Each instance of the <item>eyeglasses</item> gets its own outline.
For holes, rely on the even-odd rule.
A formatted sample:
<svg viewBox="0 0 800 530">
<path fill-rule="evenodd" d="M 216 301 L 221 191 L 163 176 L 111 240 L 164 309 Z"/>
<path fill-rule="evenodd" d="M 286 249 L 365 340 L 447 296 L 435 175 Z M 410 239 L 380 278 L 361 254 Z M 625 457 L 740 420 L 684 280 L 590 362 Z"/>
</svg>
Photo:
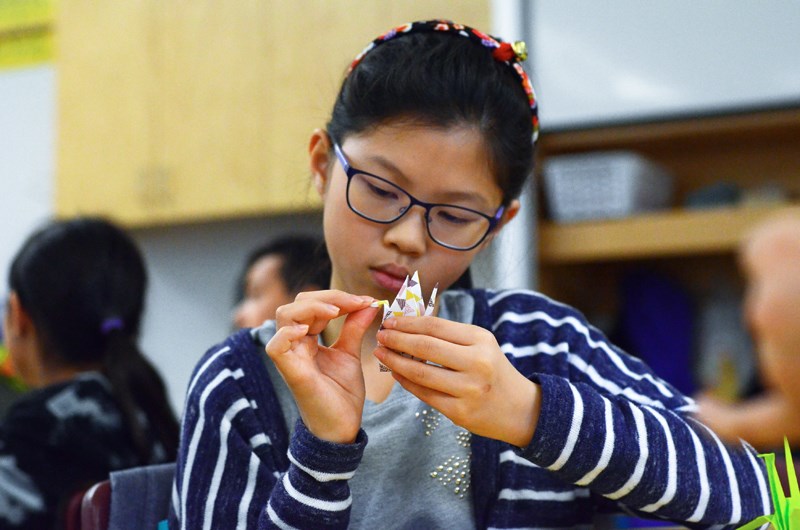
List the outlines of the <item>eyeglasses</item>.
<svg viewBox="0 0 800 530">
<path fill-rule="evenodd" d="M 428 234 L 435 243 L 450 249 L 464 251 L 470 250 L 478 246 L 497 225 L 504 211 L 504 206 L 500 205 L 493 217 L 463 206 L 422 202 L 397 185 L 383 178 L 352 167 L 338 144 L 334 142 L 334 149 L 337 157 L 344 169 L 348 179 L 346 195 L 348 205 L 353 212 L 365 219 L 382 224 L 390 224 L 404 216 L 413 206 L 418 205 L 425 209 L 425 219 Z"/>
</svg>

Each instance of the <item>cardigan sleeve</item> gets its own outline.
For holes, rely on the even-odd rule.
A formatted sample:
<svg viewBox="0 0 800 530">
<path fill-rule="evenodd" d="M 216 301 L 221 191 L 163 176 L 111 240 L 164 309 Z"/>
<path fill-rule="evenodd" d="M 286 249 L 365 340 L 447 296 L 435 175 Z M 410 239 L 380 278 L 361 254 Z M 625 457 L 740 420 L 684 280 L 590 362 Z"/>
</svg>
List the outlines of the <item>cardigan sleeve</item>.
<svg viewBox="0 0 800 530">
<path fill-rule="evenodd" d="M 354 444 L 334 444 L 315 438 L 299 420 L 286 448 L 285 429 L 276 429 L 275 425 L 284 421 L 273 395 L 265 395 L 263 360 L 255 356 L 252 363 L 234 342 L 209 352 L 199 363 L 190 383 L 184 414 L 169 523 L 170 529 L 243 528 L 251 529 L 284 528 L 347 528 L 351 501 L 348 480 L 358 467 L 366 442 L 366 434 L 362 431 Z"/>
<path fill-rule="evenodd" d="M 694 402 L 658 377 L 642 362 L 626 354 L 610 343 L 601 332 L 588 324 L 579 312 L 534 293 L 507 295 L 500 294 L 487 298 L 488 322 L 504 352 L 516 367 L 541 387 L 541 412 L 533 439 L 528 446 L 519 450 L 521 456 L 572 484 L 589 488 L 593 492 L 643 515 L 702 525 L 741 525 L 772 510 L 763 463 L 747 443 L 725 444 L 709 429 L 692 417 Z"/>
</svg>

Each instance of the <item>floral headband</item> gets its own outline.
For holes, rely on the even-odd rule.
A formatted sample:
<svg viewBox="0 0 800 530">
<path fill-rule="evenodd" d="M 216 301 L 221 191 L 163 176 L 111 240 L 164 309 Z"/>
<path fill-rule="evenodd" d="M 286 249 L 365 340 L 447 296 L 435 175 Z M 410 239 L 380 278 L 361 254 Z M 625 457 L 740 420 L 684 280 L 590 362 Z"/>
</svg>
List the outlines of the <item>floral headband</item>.
<svg viewBox="0 0 800 530">
<path fill-rule="evenodd" d="M 523 88 L 527 96 L 532 116 L 533 132 L 533 143 L 538 139 L 539 127 L 537 101 L 530 80 L 520 64 L 527 56 L 526 44 L 522 41 L 505 42 L 468 26 L 445 20 L 430 20 L 407 23 L 392 29 L 374 40 L 353 60 L 347 71 L 348 75 L 360 63 L 364 56 L 378 45 L 399 36 L 406 34 L 438 31 L 468 38 L 474 42 L 488 48 L 495 59 L 512 67 L 520 79 Z"/>
</svg>

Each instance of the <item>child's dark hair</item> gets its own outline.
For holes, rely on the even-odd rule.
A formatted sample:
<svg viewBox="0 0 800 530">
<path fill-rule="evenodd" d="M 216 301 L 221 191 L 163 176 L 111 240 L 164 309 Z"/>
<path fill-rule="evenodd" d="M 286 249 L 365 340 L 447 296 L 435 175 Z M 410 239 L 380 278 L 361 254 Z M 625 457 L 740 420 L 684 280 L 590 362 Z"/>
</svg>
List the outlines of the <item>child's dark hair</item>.
<svg viewBox="0 0 800 530">
<path fill-rule="evenodd" d="M 9 287 L 16 294 L 35 326 L 44 355 L 55 362 L 81 368 L 98 364 L 111 384 L 113 393 L 143 464 L 150 463 L 154 455 L 149 453 L 153 438 L 162 444 L 169 459 L 175 458 L 178 441 L 178 424 L 168 402 L 163 382 L 154 368 L 141 354 L 136 341 L 142 318 L 147 279 L 144 261 L 134 241 L 123 231 L 105 220 L 88 218 L 51 222 L 30 236 L 12 261 L 9 276 Z M 141 420 L 142 413 L 147 420 L 147 426 Z"/>
<path fill-rule="evenodd" d="M 518 75 L 510 65 L 494 58 L 491 51 L 469 39 L 442 32 L 422 32 L 399 36 L 384 42 L 367 53 L 345 79 L 338 95 L 327 129 L 334 142 L 342 143 L 348 135 L 358 134 L 391 121 L 398 120 L 444 128 L 462 125 L 476 128 L 485 140 L 490 154 L 490 160 L 506 205 L 520 194 L 527 177 L 532 173 L 534 160 L 533 128 L 530 103 Z"/>
<path fill-rule="evenodd" d="M 296 294 L 307 285 L 314 285 L 322 289 L 328 289 L 331 277 L 331 265 L 325 244 L 323 239 L 312 235 L 288 235 L 276 239 L 254 250 L 248 257 L 237 285 L 236 302 L 244 299 L 247 275 L 252 266 L 262 258 L 272 255 L 278 256 L 282 259 L 279 274 L 289 293 Z"/>
</svg>

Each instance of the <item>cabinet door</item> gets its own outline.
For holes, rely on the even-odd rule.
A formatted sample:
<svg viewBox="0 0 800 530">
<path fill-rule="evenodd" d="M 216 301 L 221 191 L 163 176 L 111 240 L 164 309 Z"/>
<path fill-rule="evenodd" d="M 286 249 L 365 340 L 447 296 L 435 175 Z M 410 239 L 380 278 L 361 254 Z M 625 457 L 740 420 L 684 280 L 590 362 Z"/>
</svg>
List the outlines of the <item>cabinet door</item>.
<svg viewBox="0 0 800 530">
<path fill-rule="evenodd" d="M 78 0 L 63 0 L 60 5 L 60 108 L 57 207 L 58 214 L 95 213 L 110 215 L 129 226 L 307 210 L 317 207 L 307 168 L 307 143 L 313 128 L 324 127 L 341 78 L 351 59 L 368 41 L 394 25 L 413 19 L 445 16 L 481 27 L 488 27 L 488 1 L 429 0 L 381 2 L 350 0 L 260 0 L 180 2 L 176 0 L 116 1 L 110 6 Z"/>
<path fill-rule="evenodd" d="M 152 149 L 150 132 L 153 118 L 148 95 L 155 70 L 146 52 L 152 37 L 147 10 L 140 4 L 130 1 L 96 2 L 67 0 L 59 3 L 56 30 L 56 58 L 58 90 L 56 212 L 61 215 L 80 213 L 119 213 L 119 217 L 128 219 L 133 211 L 140 210 L 147 191 L 139 186 Z"/>
</svg>

